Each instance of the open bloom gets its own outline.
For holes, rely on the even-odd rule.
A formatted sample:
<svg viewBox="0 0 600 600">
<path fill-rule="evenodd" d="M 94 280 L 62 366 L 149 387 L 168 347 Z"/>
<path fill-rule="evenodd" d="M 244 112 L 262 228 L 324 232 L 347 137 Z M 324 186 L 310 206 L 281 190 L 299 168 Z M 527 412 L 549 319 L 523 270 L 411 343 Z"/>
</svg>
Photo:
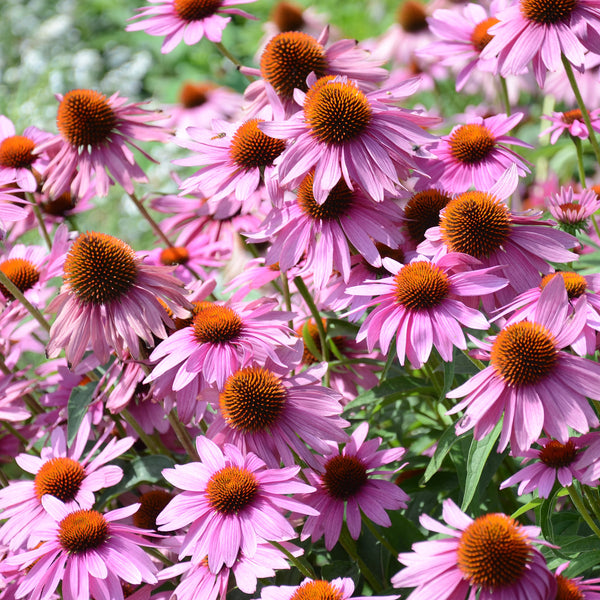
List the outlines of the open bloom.
<svg viewBox="0 0 600 600">
<path fill-rule="evenodd" d="M 426 515 L 421 515 L 420 524 L 427 529 L 450 537 L 414 543 L 411 553 L 401 553 L 398 560 L 406 567 L 392 578 L 393 587 L 416 587 L 409 599 L 461 600 L 478 598 L 482 600 L 514 600 L 521 597 L 530 600 L 546 600 L 556 597 L 556 583 L 554 577 L 547 567 L 542 554 L 533 544 L 543 542 L 537 537 L 541 531 L 538 527 L 523 526 L 507 515 L 500 513 L 490 513 L 473 520 L 460 510 L 452 500 L 448 499 L 443 502 L 443 518 L 449 526 L 443 524 Z"/>
<path fill-rule="evenodd" d="M 129 194 L 134 192 L 133 181 L 147 181 L 145 174 L 136 162 L 131 148 L 138 150 L 148 159 L 153 160 L 137 146 L 136 141 L 167 141 L 170 135 L 161 127 L 147 123 L 162 118 L 160 113 L 148 111 L 141 108 L 143 103 L 128 103 L 127 98 L 121 97 L 116 93 L 108 97 L 94 90 L 76 89 L 58 97 L 60 102 L 57 117 L 58 134 L 39 146 L 36 151 L 46 150 L 53 155 L 44 174 L 45 180 L 43 190 L 56 197 L 70 190 L 75 197 L 82 197 L 92 186 L 98 196 L 106 196 L 110 185 L 117 181 Z"/>
<path fill-rule="evenodd" d="M 540 133 L 540 137 L 550 133 L 550 143 L 555 144 L 558 140 L 561 134 L 566 131 L 572 136 L 582 139 L 587 139 L 590 135 L 582 115 L 581 110 L 575 109 L 563 112 L 554 112 L 549 116 L 544 114 L 544 119 L 551 121 L 551 126 Z M 590 118 L 593 130 L 600 133 L 600 108 L 590 111 Z"/>
<path fill-rule="evenodd" d="M 157 519 L 160 531 L 173 531 L 191 525 L 182 542 L 180 557 L 191 556 L 195 565 L 207 557 L 211 573 L 217 573 L 223 565 L 231 567 L 237 559 L 240 551 L 249 558 L 253 557 L 261 541 L 285 541 L 294 537 L 294 530 L 282 513 L 290 511 L 306 514 L 315 514 L 313 509 L 286 494 L 311 492 L 315 489 L 296 478 L 300 467 L 268 469 L 263 461 L 253 453 L 244 454 L 235 446 L 227 443 L 221 448 L 204 436 L 197 436 L 196 445 L 200 461 L 163 470 L 163 477 L 182 491 L 166 506 Z"/>
<path fill-rule="evenodd" d="M 544 288 L 532 318 L 507 324 L 497 335 L 480 344 L 483 351 L 479 355 L 491 364 L 458 388 L 448 393 L 448 398 L 465 398 L 448 412 L 453 414 L 465 409 L 465 416 L 455 425 L 458 434 L 474 428 L 475 439 L 481 439 L 492 431 L 504 414 L 498 450 L 502 451 L 510 441 L 513 454 L 521 455 L 540 437 L 542 430 L 550 437 L 564 444 L 569 440 L 569 427 L 581 433 L 587 433 L 590 427 L 597 427 L 600 422 L 585 396 L 600 401 L 600 365 L 596 362 L 572 355 L 562 350 L 578 337 L 585 321 L 585 311 L 580 310 L 582 298 L 576 301 L 574 314 L 568 318 L 569 304 L 563 278 L 555 277 Z"/>
<path fill-rule="evenodd" d="M 349 600 L 351 597 L 354 600 L 367 600 L 367 598 L 374 598 L 374 600 L 395 600 L 399 596 L 361 597 L 352 596 L 354 589 L 354 581 L 350 578 L 335 578 L 331 582 L 323 580 L 312 580 L 307 578 L 299 586 L 270 586 L 264 587 L 261 591 L 261 600 L 295 600 L 308 599 Z"/>
<path fill-rule="evenodd" d="M 479 262 L 465 255 L 451 253 L 434 262 L 419 256 L 405 266 L 390 259 L 384 259 L 384 264 L 394 275 L 377 281 L 368 281 L 363 285 L 352 287 L 347 290 L 349 294 L 376 296 L 369 304 L 376 306 L 362 324 L 357 337 L 358 341 L 366 339 L 370 351 L 378 341 L 383 353 L 387 354 L 392 339 L 396 334 L 396 350 L 399 363 L 404 365 L 407 358 L 414 368 L 419 368 L 427 361 L 434 345 L 444 361 L 452 361 L 453 346 L 466 350 L 466 342 L 462 326 L 485 330 L 489 328 L 489 323 L 479 311 L 466 305 L 460 298 L 477 296 L 491 293 L 505 286 L 507 281 L 495 275 L 497 268 L 456 272 L 452 271 L 479 266 Z"/>
<path fill-rule="evenodd" d="M 309 482 L 315 486 L 317 491 L 306 497 L 305 501 L 320 513 L 316 515 L 307 517 L 302 532 L 302 540 L 310 537 L 314 543 L 324 535 L 326 548 L 330 551 L 338 540 L 345 519 L 352 539 L 358 539 L 361 529 L 361 511 L 372 521 L 384 527 L 391 527 L 391 521 L 385 510 L 398 510 L 407 507 L 408 496 L 393 482 L 375 476 L 388 476 L 392 471 L 380 470 L 383 465 L 400 460 L 406 451 L 403 447 L 386 450 L 378 450 L 382 438 L 377 438 L 367 441 L 368 424 L 364 421 L 353 433 L 350 439 L 341 452 L 337 451 L 318 457 L 319 467 L 314 471 L 305 471 Z"/>
<path fill-rule="evenodd" d="M 516 113 L 511 116 L 500 114 L 486 118 L 472 117 L 467 124 L 456 126 L 449 135 L 442 137 L 432 151 L 440 160 L 440 166 L 443 170 L 439 182 L 446 190 L 455 193 L 464 192 L 472 186 L 479 190 L 489 190 L 512 165 L 516 165 L 518 175 L 523 176 L 530 172 L 525 160 L 506 145 L 516 145 L 528 148 L 533 146 L 505 134 L 521 121 L 524 113 Z"/>
<path fill-rule="evenodd" d="M 167 337 L 165 322 L 172 327 L 173 323 L 159 299 L 167 305 L 176 317 L 186 317 L 188 304 L 184 294 L 183 284 L 171 275 L 172 267 L 156 267 L 143 264 L 131 247 L 121 240 L 102 233 L 89 232 L 79 236 L 72 245 L 64 265 L 64 283 L 61 293 L 49 304 L 47 311 L 59 313 L 51 328 L 47 352 L 48 358 L 56 357 L 63 347 L 70 363 L 77 364 L 82 358 L 89 344 L 101 362 L 106 362 L 112 348 L 118 351 L 126 349 L 134 356 L 139 357 L 140 338 L 151 346 L 154 345 L 153 335 L 162 338 Z"/>
<path fill-rule="evenodd" d="M 600 600 L 600 578 L 589 579 L 585 580 L 581 577 L 569 578 L 562 574 L 568 567 L 570 563 L 565 563 L 556 568 L 555 575 L 557 586 L 557 600 Z"/>
<path fill-rule="evenodd" d="M 259 123 L 259 128 L 269 136 L 293 141 L 275 162 L 281 185 L 296 187 L 314 167 L 313 193 L 317 203 L 321 205 L 342 177 L 352 191 L 354 182 L 375 201 L 382 201 L 386 190 L 393 194 L 400 183 L 398 178 L 407 178 L 410 169 L 416 168 L 415 157 L 421 145 L 429 144 L 434 138 L 423 129 L 437 122 L 437 118 L 429 117 L 392 105 L 416 91 L 420 82 L 417 77 L 393 87 L 364 94 L 354 81 L 342 76 L 327 76 L 317 79 L 312 75 L 307 79 L 310 86 L 306 93 L 296 89 L 293 96 L 303 108 L 287 120 Z"/>
<path fill-rule="evenodd" d="M 592 189 L 586 189 L 578 193 L 574 192 L 571 187 L 568 188 L 562 187 L 558 193 L 551 196 L 546 199 L 546 205 L 549 211 L 556 221 L 560 224 L 561 228 L 571 233 L 575 233 L 579 231 L 586 230 L 590 224 L 590 218 L 600 207 L 600 198 L 596 192 Z"/>
<path fill-rule="evenodd" d="M 63 596 L 72 600 L 88 600 L 94 598 L 124 600 L 121 580 L 134 584 L 146 583 L 157 583 L 156 568 L 149 556 L 140 547 L 148 544 L 141 535 L 148 532 L 132 526 L 116 522 L 131 516 L 140 506 L 136 504 L 110 511 L 104 514 L 92 509 L 71 510 L 57 498 L 47 495 L 41 499 L 45 509 L 52 518 L 37 527 L 33 540 L 38 545 L 32 550 L 7 558 L 8 564 L 18 564 L 23 568 L 32 567 L 16 592 L 16 598 L 35 600 L 50 598 L 61 581 Z"/>
<path fill-rule="evenodd" d="M 83 453 L 91 432 L 91 417 L 88 413 L 84 419 L 72 444 L 67 448 L 65 431 L 59 427 L 52 432 L 49 447 L 44 447 L 39 457 L 26 454 L 17 455 L 15 461 L 22 469 L 35 476 L 33 480 L 24 480 L 12 482 L 0 491 L 0 518 L 7 520 L 0 528 L 0 542 L 7 542 L 11 549 L 17 549 L 26 542 L 30 534 L 35 531 L 45 515 L 41 500 L 44 495 L 51 495 L 60 500 L 70 509 L 83 508 L 91 508 L 95 501 L 94 492 L 103 488 L 112 486 L 119 482 L 122 476 L 121 467 L 106 464 L 130 448 L 135 440 L 129 436 L 118 441 L 114 438 L 95 456 L 96 451 L 101 448 L 110 433 L 105 431 L 82 460 Z"/>
<path fill-rule="evenodd" d="M 222 33 L 231 18 L 223 15 L 233 14 L 247 18 L 254 19 L 252 15 L 232 6 L 254 2 L 256 0 L 148 0 L 151 5 L 137 9 L 138 14 L 129 20 L 140 20 L 127 26 L 126 31 L 138 31 L 143 30 L 153 36 L 165 36 L 161 50 L 163 54 L 170 53 L 182 40 L 187 45 L 193 45 L 199 42 L 204 36 L 212 42 L 221 42 Z"/>
</svg>

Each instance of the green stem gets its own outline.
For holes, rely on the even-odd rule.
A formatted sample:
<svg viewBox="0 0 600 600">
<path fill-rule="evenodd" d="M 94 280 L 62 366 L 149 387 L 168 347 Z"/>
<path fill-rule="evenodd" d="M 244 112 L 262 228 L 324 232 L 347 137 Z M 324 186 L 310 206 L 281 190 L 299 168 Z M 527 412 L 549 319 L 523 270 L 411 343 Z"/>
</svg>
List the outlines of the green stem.
<svg viewBox="0 0 600 600">
<path fill-rule="evenodd" d="M 9 485 L 9 481 L 4 474 L 1 468 L 0 471 L 0 486 L 2 487 L 6 487 Z"/>
<path fill-rule="evenodd" d="M 600 539 L 600 530 L 594 521 L 592 517 L 586 507 L 583 499 L 575 487 L 576 486 L 571 485 L 566 488 L 573 503 L 575 507 L 584 520 L 595 534 Z"/>
<path fill-rule="evenodd" d="M 598 223 L 595 215 L 592 215 L 591 220 L 592 218 L 592 223 L 595 231 L 599 239 L 600 239 L 600 227 Z"/>
<path fill-rule="evenodd" d="M 371 520 L 361 511 L 361 517 L 363 522 L 376 539 L 388 550 L 393 557 L 397 557 L 399 553 L 383 535 L 379 531 Z"/>
<path fill-rule="evenodd" d="M 189 458 L 194 461 L 200 461 L 200 459 L 190 435 L 186 428 L 179 420 L 174 409 L 168 415 L 169 421 L 180 442 L 187 453 Z"/>
<path fill-rule="evenodd" d="M 294 279 L 294 283 L 310 311 L 316 325 L 318 331 L 322 354 L 324 362 L 328 362 L 329 358 L 328 347 L 326 343 L 326 334 L 324 324 L 318 309 L 306 285 L 300 276 L 296 276 Z"/>
<path fill-rule="evenodd" d="M 143 550 L 150 555 L 154 557 L 167 566 L 173 566 L 174 563 L 163 555 L 162 553 L 157 550 L 153 548 L 147 547 L 143 547 Z"/>
<path fill-rule="evenodd" d="M 48 333 L 50 330 L 50 326 L 38 309 L 33 306 L 25 297 L 24 295 L 14 284 L 2 270 L 0 270 L 0 282 L 12 295 L 15 299 L 19 301 Z"/>
<path fill-rule="evenodd" d="M 312 569 L 309 565 L 300 560 L 292 554 L 283 546 L 279 543 L 274 541 L 270 541 L 270 544 L 282 552 L 287 558 L 304 576 L 314 580 L 316 579 L 316 575 Z"/>
<path fill-rule="evenodd" d="M 145 219 L 156 234 L 169 248 L 175 247 L 161 229 L 159 225 L 152 217 L 146 209 L 141 201 L 137 197 L 134 193 L 129 194 L 129 196 L 136 206 L 138 210 L 143 217 Z"/>
<path fill-rule="evenodd" d="M 356 545 L 349 533 L 346 525 L 344 522 L 339 540 L 342 546 L 349 556 L 357 565 L 360 571 L 376 594 L 380 594 L 383 590 L 383 588 L 373 573 L 363 560 L 359 555 L 356 549 Z"/>
<path fill-rule="evenodd" d="M 30 449 L 28 449 L 28 444 L 29 446 L 31 440 L 29 440 L 26 438 L 17 430 L 9 423 L 6 421 L 2 421 L 1 423 L 8 433 L 13 436 L 17 438 L 23 445 L 27 449 L 39 455 L 39 451 L 38 451 L 33 447 Z"/>
<path fill-rule="evenodd" d="M 31 198 L 33 211 L 35 215 L 37 220 L 44 239 L 49 250 L 53 249 L 52 248 L 52 241 L 48 233 L 40 208 L 35 199 Z M 26 194 L 29 196 L 31 194 Z"/>
<path fill-rule="evenodd" d="M 588 130 L 589 138 L 591 144 L 597 160 L 600 164 L 600 146 L 596 138 L 589 113 L 581 95 L 579 88 L 575 79 L 574 73 L 571 65 L 567 58 L 562 53 L 561 58 L 570 84 L 576 99 L 584 121 Z"/>
<path fill-rule="evenodd" d="M 120 414 L 123 418 L 132 428 L 150 451 L 154 454 L 161 454 L 161 449 L 157 447 L 157 446 L 151 436 L 150 436 L 144 431 L 131 414 L 127 409 L 123 409 Z"/>
<path fill-rule="evenodd" d="M 506 80 L 504 77 L 500 76 L 499 81 L 500 79 L 500 88 L 502 100 L 504 105 L 507 117 L 511 115 L 511 111 L 509 98 Z"/>
<path fill-rule="evenodd" d="M 596 519 L 600 521 L 600 496 L 598 490 L 594 488 L 588 487 L 582 487 L 582 495 L 587 499 L 588 503 L 592 510 Z"/>
<path fill-rule="evenodd" d="M 221 42 L 214 42 L 214 44 L 221 54 L 235 65 L 238 70 L 244 65 L 232 54 L 227 49 Z M 248 75 L 243 75 L 251 84 L 254 80 L 254 78 Z"/>
<path fill-rule="evenodd" d="M 292 313 L 291 292 L 290 294 L 289 280 L 285 271 L 280 271 L 280 277 L 282 285 L 282 290 L 286 311 Z M 292 331 L 294 330 L 293 320 L 289 320 L 289 326 Z"/>
<path fill-rule="evenodd" d="M 462 350 L 463 354 L 480 370 L 483 370 L 485 367 L 484 363 L 478 359 L 477 359 L 473 357 L 469 354 L 468 350 Z"/>
<path fill-rule="evenodd" d="M 582 186 L 584 188 L 586 187 L 584 163 L 583 160 L 583 153 L 582 142 L 580 138 L 576 136 L 571 135 L 571 138 L 574 144 L 576 149 L 579 178 Z"/>
</svg>

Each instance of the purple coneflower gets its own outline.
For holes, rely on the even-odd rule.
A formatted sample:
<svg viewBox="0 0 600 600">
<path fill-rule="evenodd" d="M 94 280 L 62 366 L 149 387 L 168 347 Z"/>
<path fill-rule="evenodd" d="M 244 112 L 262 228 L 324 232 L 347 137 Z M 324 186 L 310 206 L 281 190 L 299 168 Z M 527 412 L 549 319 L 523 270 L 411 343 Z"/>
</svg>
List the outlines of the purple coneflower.
<svg viewBox="0 0 600 600">
<path fill-rule="evenodd" d="M 589 579 L 585 580 L 581 577 L 568 578 L 562 574 L 568 567 L 568 562 L 561 565 L 556 569 L 555 574 L 557 589 L 556 600 L 600 600 L 600 578 Z"/>
<path fill-rule="evenodd" d="M 558 140 L 561 134 L 566 131 L 572 136 L 582 139 L 587 139 L 589 136 L 589 132 L 583 118 L 581 110 L 576 109 L 563 112 L 554 112 L 549 116 L 544 114 L 543 118 L 551 122 L 551 126 L 540 133 L 539 136 L 550 134 L 550 143 L 555 144 Z M 600 109 L 589 111 L 592 127 L 595 131 L 600 133 Z"/>
<path fill-rule="evenodd" d="M 595 212 L 600 208 L 600 198 L 594 189 L 586 189 L 577 193 L 570 187 L 568 188 L 562 187 L 558 193 L 551 196 L 546 199 L 546 205 L 549 211 L 556 221 L 560 224 L 561 228 L 571 233 L 587 230 L 590 224 L 590 219 Z"/>
<path fill-rule="evenodd" d="M 532 544 L 544 542 L 537 537 L 541 531 L 538 527 L 523 526 L 507 515 L 500 513 L 490 513 L 473 520 L 460 510 L 452 500 L 448 499 L 443 502 L 443 518 L 450 527 L 439 522 L 426 515 L 420 515 L 420 525 L 431 531 L 444 534 L 450 537 L 414 543 L 411 553 L 401 553 L 398 560 L 406 567 L 392 578 L 393 587 L 416 587 L 409 599 L 463 600 L 467 598 L 483 600 L 512 600 L 525 597 L 529 600 L 546 600 L 556 597 L 556 582 L 553 575 L 548 569 L 543 554 Z"/>
<path fill-rule="evenodd" d="M 350 578 L 337 578 L 330 581 L 305 579 L 299 586 L 270 586 L 264 587 L 261 591 L 261 600 L 325 600 L 348 600 L 351 598 L 354 600 L 367 600 L 367 598 L 377 600 L 395 600 L 399 597 L 397 595 L 376 597 L 372 596 L 364 597 L 356 597 L 352 596 L 354 589 L 354 581 Z"/>
</svg>

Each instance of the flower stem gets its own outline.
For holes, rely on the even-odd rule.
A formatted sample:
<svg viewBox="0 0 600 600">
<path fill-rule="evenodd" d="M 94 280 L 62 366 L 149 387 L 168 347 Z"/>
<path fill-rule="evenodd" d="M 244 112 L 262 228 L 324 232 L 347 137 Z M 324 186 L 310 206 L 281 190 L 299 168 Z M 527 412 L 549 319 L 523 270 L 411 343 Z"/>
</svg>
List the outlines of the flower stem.
<svg viewBox="0 0 600 600">
<path fill-rule="evenodd" d="M 270 541 L 270 544 L 282 552 L 288 559 L 304 576 L 314 580 L 316 579 L 316 575 L 310 566 L 311 565 L 306 564 L 287 550 L 284 546 L 279 543 L 274 541 Z"/>
<path fill-rule="evenodd" d="M 383 590 L 383 588 L 373 573 L 360 556 L 357 551 L 355 541 L 351 538 L 346 525 L 344 522 L 339 540 L 342 546 L 349 556 L 357 565 L 360 571 L 376 594 L 380 594 Z"/>
<path fill-rule="evenodd" d="M 600 538 L 600 530 L 594 521 L 587 508 L 582 497 L 574 485 L 571 485 L 566 488 L 575 507 L 581 516 L 598 538 Z"/>
<path fill-rule="evenodd" d="M 32 208 L 37 220 L 44 239 L 49 250 L 53 249 L 52 248 L 52 241 L 49 235 L 40 209 L 37 203 L 34 198 L 30 198 L 32 203 Z M 26 196 L 31 197 L 31 193 Z"/>
<path fill-rule="evenodd" d="M 581 95 L 579 88 L 575 79 L 574 73 L 571 64 L 563 53 L 561 57 L 564 68 L 570 84 L 576 99 L 584 121 L 588 130 L 589 138 L 591 144 L 597 160 L 600 164 L 600 146 L 596 138 L 589 113 Z"/>
<path fill-rule="evenodd" d="M 391 544 L 378 530 L 372 521 L 366 516 L 362 510 L 360 510 L 361 516 L 363 522 L 376 539 L 388 550 L 393 557 L 397 557 L 399 553 Z"/>
<path fill-rule="evenodd" d="M 190 435 L 185 427 L 178 418 L 174 408 L 168 415 L 168 419 L 181 444 L 187 453 L 189 458 L 195 461 L 200 461 L 200 459 Z"/>
<path fill-rule="evenodd" d="M 500 84 L 500 88 L 502 100 L 504 105 L 507 117 L 511 115 L 511 111 L 509 98 L 507 84 L 505 77 L 499 76 Z"/>
<path fill-rule="evenodd" d="M 167 566 L 173 566 L 174 563 L 166 557 L 159 551 L 153 548 L 147 547 L 143 547 L 143 550 Z"/>
<path fill-rule="evenodd" d="M 120 414 L 123 418 L 132 428 L 150 451 L 154 454 L 162 454 L 161 450 L 156 444 L 154 440 L 144 431 L 131 414 L 127 409 L 123 409 Z"/>
<path fill-rule="evenodd" d="M 159 225 L 153 218 L 146 209 L 141 201 L 137 197 L 134 192 L 129 194 L 129 196 L 136 206 L 143 217 L 145 219 L 156 234 L 169 248 L 173 248 L 173 245 L 166 235 L 164 234 Z"/>
<path fill-rule="evenodd" d="M 582 187 L 584 188 L 586 187 L 585 176 L 585 172 L 583 160 L 583 151 L 581 139 L 579 137 L 571 135 L 571 138 L 575 146 L 577 155 L 577 160 L 579 177 Z"/>
<path fill-rule="evenodd" d="M 9 485 L 9 481 L 6 477 L 1 469 L 0 470 L 0 486 L 3 487 L 3 488 L 8 486 Z"/>
<path fill-rule="evenodd" d="M 24 295 L 14 284 L 3 271 L 0 270 L 0 282 L 12 295 L 15 299 L 19 301 L 48 333 L 50 330 L 50 326 L 43 316 L 40 311 L 36 308 L 26 299 Z"/>
<path fill-rule="evenodd" d="M 305 283 L 301 276 L 296 276 L 294 279 L 294 283 L 310 311 L 317 328 L 319 336 L 319 340 L 321 347 L 321 351 L 324 361 L 328 363 L 329 357 L 328 347 L 326 343 L 326 334 L 324 325 L 320 313 Z"/>
<path fill-rule="evenodd" d="M 219 51 L 222 55 L 235 65 L 238 70 L 244 65 L 231 53 L 227 49 L 221 42 L 214 42 L 215 46 Z M 251 76 L 244 74 L 244 77 L 251 83 L 255 80 Z"/>
</svg>

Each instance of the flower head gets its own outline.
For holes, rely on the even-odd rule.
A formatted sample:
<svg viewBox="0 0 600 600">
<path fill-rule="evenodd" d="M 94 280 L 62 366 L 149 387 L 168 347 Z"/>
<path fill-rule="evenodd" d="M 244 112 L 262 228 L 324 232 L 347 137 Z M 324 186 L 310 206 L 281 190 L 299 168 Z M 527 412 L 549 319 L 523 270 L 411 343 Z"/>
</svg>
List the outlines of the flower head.
<svg viewBox="0 0 600 600">
<path fill-rule="evenodd" d="M 367 597 L 353 597 L 354 587 L 354 581 L 350 578 L 337 578 L 330 581 L 305 579 L 300 585 L 294 586 L 267 586 L 261 590 L 261 600 L 348 600 L 351 598 L 354 600 L 366 600 Z M 396 600 L 399 596 L 385 596 L 377 597 L 369 596 L 375 600 Z"/>
<path fill-rule="evenodd" d="M 567 131 L 570 135 L 582 139 L 588 139 L 589 133 L 580 109 L 575 109 L 564 112 L 554 112 L 549 116 L 545 115 L 544 118 L 550 122 L 551 126 L 540 133 L 540 137 L 544 135 L 550 134 L 550 143 L 555 144 L 562 133 Z M 595 132 L 600 132 L 600 109 L 590 110 L 590 118 L 592 126 Z"/>
<path fill-rule="evenodd" d="M 546 202 L 548 210 L 564 230 L 573 234 L 579 231 L 584 231 L 588 229 L 590 222 L 590 218 L 600 207 L 600 198 L 593 189 L 587 189 L 577 193 L 570 187 L 566 188 L 562 187 L 559 193 L 547 198 Z"/>
<path fill-rule="evenodd" d="M 547 600 L 555 597 L 556 583 L 539 550 L 533 546 L 534 542 L 543 543 L 538 537 L 540 531 L 538 527 L 523 526 L 507 515 L 500 513 L 490 513 L 473 520 L 460 510 L 452 500 L 448 499 L 443 502 L 443 517 L 449 527 L 423 514 L 420 519 L 421 525 L 427 529 L 450 537 L 415 543 L 411 553 L 401 553 L 398 560 L 406 567 L 392 578 L 393 587 L 415 587 L 414 597 L 441 600 L 460 600 L 477 597 L 481 600 L 494 600 L 498 598 L 526 598 L 530 600 Z"/>
</svg>

